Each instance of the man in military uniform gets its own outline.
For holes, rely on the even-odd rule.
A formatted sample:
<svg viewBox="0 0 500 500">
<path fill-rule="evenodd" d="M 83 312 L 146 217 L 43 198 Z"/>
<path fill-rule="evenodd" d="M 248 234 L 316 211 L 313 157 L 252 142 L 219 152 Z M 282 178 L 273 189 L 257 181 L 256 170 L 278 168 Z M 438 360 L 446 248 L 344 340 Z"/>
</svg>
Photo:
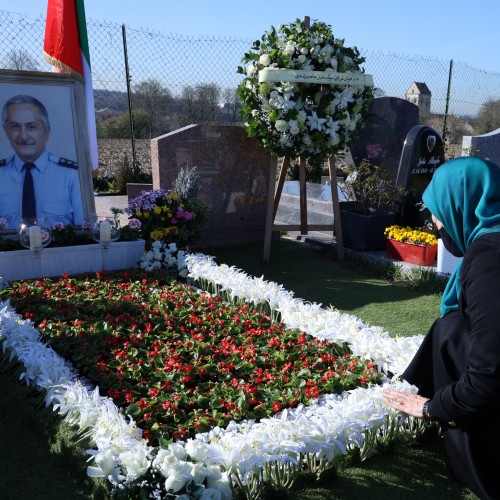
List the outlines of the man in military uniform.
<svg viewBox="0 0 500 500">
<path fill-rule="evenodd" d="M 50 126 L 47 111 L 41 102 L 31 96 L 19 95 L 10 99 L 5 103 L 2 113 L 3 128 L 15 154 L 8 158 L 0 161 L 0 216 L 8 220 L 8 229 L 17 229 L 22 218 L 46 218 L 47 225 L 52 226 L 59 221 L 65 224 L 79 225 L 83 223 L 83 211 L 78 166 L 76 162 L 61 158 L 44 149 L 50 133 Z"/>
</svg>

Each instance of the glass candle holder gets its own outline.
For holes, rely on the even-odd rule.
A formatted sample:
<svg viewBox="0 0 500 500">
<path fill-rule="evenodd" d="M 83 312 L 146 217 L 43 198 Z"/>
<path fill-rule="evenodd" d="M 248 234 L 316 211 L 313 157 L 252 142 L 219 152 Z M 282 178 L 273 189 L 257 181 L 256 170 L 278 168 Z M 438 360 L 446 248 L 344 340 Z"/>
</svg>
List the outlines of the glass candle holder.
<svg viewBox="0 0 500 500">
<path fill-rule="evenodd" d="M 104 217 L 99 217 L 94 224 L 92 228 L 92 237 L 96 242 L 100 243 L 103 249 L 108 249 L 111 243 L 119 238 L 120 234 L 120 223 L 117 217 L 111 216 L 106 216 Z"/>
<path fill-rule="evenodd" d="M 52 230 L 48 225 L 46 219 L 22 219 L 18 232 L 18 238 L 21 245 L 30 250 L 33 257 L 34 270 L 37 277 L 41 277 L 41 252 L 43 248 L 50 244 L 52 237 Z"/>
<path fill-rule="evenodd" d="M 21 244 L 35 253 L 39 252 L 52 241 L 52 231 L 46 222 L 46 219 L 22 219 L 20 227 L 18 231 L 18 237 Z"/>
</svg>

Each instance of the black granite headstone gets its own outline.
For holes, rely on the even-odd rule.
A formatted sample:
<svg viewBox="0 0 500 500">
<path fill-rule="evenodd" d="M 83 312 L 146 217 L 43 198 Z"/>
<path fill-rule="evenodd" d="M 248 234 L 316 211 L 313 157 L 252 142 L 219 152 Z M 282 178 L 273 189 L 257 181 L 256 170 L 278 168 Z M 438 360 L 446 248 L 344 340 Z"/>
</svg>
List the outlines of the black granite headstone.
<svg viewBox="0 0 500 500">
<path fill-rule="evenodd" d="M 408 192 L 400 216 L 401 224 L 413 227 L 420 227 L 429 215 L 422 212 L 421 208 L 422 195 L 431 180 L 436 169 L 445 162 L 444 145 L 440 134 L 432 128 L 424 125 L 417 125 L 409 131 L 405 141 L 396 179 L 396 184 L 404 187 Z"/>
<path fill-rule="evenodd" d="M 368 159 L 373 165 L 379 166 L 389 173 L 392 180 L 396 180 L 400 158 L 406 136 L 411 128 L 419 124 L 419 110 L 417 106 L 405 100 L 394 97 L 381 97 L 373 100 L 368 111 L 372 115 L 358 137 L 351 146 L 351 152 L 354 163 L 357 167 L 364 159 Z"/>
</svg>

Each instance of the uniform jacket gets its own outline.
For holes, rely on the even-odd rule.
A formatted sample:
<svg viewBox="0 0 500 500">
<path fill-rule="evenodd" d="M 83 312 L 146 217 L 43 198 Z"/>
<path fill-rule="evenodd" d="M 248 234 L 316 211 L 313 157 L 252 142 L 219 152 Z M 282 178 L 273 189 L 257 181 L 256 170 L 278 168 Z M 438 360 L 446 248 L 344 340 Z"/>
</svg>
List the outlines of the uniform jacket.
<svg viewBox="0 0 500 500">
<path fill-rule="evenodd" d="M 46 151 L 34 162 L 37 167 L 32 169 L 35 197 L 37 218 L 46 218 L 47 225 L 52 226 L 57 222 L 61 222 L 65 224 L 79 225 L 83 223 L 83 211 L 78 166 L 75 162 L 57 156 Z M 8 229 L 15 229 L 19 227 L 22 216 L 22 197 L 25 172 L 23 168 L 24 163 L 16 154 L 7 159 L 0 161 L 0 217 L 7 219 Z"/>
</svg>

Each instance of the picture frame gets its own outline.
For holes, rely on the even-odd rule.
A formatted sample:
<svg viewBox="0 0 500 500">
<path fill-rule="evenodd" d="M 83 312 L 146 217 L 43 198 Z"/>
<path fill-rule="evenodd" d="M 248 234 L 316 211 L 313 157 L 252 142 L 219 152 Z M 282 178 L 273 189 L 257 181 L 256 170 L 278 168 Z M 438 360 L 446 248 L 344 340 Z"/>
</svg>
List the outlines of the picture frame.
<svg viewBox="0 0 500 500">
<path fill-rule="evenodd" d="M 83 84 L 69 74 L 61 73 L 0 70 L 0 110 L 14 96 L 31 96 L 41 103 L 47 112 L 50 128 L 45 144 L 45 152 L 49 153 L 55 186 L 64 182 L 58 176 L 73 178 L 73 184 L 77 184 L 75 175 L 79 181 L 79 187 L 83 217 L 79 209 L 73 212 L 79 216 L 60 216 L 62 222 L 71 224 L 78 230 L 83 222 L 93 222 L 95 218 L 95 203 L 94 199 L 89 144 L 87 132 L 85 98 Z M 0 236 L 17 233 L 19 216 L 10 216 L 7 212 L 19 209 L 19 205 L 22 201 L 22 188 L 13 172 L 14 163 L 20 163 L 22 154 L 20 146 L 29 145 L 33 139 L 14 138 L 12 131 L 8 133 L 4 121 L 5 117 L 2 113 L 2 129 L 0 133 L 0 220 L 7 220 L 6 215 L 12 223 L 0 229 Z M 55 205 L 57 194 L 51 194 L 47 188 L 41 193 L 36 194 L 37 184 L 35 184 L 35 197 L 37 197 L 37 218 L 40 202 L 53 196 Z M 77 200 L 71 201 L 80 208 Z M 45 180 L 45 186 L 51 184 Z M 54 164 L 61 169 L 54 169 Z M 10 167 L 10 175 L 6 173 Z M 18 104 L 17 109 L 23 107 Z"/>
</svg>

